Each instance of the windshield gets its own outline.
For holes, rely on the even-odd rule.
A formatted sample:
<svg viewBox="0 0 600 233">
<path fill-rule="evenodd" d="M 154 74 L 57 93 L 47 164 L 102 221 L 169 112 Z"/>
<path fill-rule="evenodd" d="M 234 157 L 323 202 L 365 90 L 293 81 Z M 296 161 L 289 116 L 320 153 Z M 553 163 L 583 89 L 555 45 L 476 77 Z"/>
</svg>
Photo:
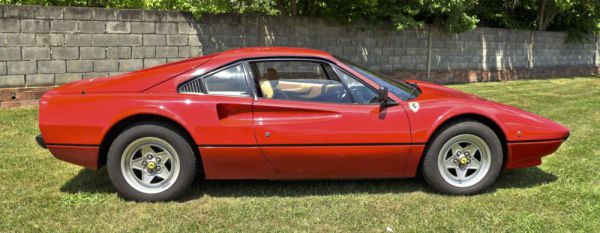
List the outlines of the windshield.
<svg viewBox="0 0 600 233">
<path fill-rule="evenodd" d="M 409 84 L 405 82 L 396 80 L 390 77 L 368 69 L 366 68 L 339 57 L 334 57 L 345 64 L 355 71 L 359 73 L 381 86 L 385 87 L 393 94 L 405 101 L 414 98 L 420 94 L 420 90 L 414 85 Z"/>
</svg>

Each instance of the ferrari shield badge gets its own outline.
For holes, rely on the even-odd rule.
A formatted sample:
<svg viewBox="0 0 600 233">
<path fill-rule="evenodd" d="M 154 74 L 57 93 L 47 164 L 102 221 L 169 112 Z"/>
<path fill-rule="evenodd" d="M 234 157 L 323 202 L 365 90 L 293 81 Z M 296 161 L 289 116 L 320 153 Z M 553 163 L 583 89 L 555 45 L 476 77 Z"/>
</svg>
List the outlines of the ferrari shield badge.
<svg viewBox="0 0 600 233">
<path fill-rule="evenodd" d="M 409 102 L 409 107 L 412 111 L 416 113 L 419 109 L 419 103 L 417 102 Z"/>
</svg>

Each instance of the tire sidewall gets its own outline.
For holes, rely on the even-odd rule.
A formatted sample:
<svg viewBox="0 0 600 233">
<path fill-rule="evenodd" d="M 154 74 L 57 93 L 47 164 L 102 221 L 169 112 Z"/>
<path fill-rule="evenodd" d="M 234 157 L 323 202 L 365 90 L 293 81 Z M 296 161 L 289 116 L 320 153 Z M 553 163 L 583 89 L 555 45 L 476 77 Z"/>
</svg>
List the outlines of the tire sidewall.
<svg viewBox="0 0 600 233">
<path fill-rule="evenodd" d="M 128 128 L 115 138 L 109 149 L 107 159 L 107 169 L 110 180 L 119 192 L 125 199 L 143 201 L 163 201 L 176 199 L 183 195 L 194 181 L 196 172 L 196 163 L 194 153 L 190 145 L 177 131 L 167 127 L 152 123 L 140 124 Z M 176 151 L 180 162 L 180 168 L 179 175 L 174 183 L 167 189 L 161 192 L 152 194 L 141 192 L 132 187 L 125 179 L 121 167 L 121 162 L 124 151 L 129 144 L 138 139 L 145 137 L 155 137 L 163 140 L 170 144 Z"/>
<path fill-rule="evenodd" d="M 480 193 L 484 191 L 494 183 L 501 170 L 503 162 L 503 152 L 501 143 L 494 131 L 485 125 L 478 122 L 467 121 L 458 122 L 442 130 L 439 134 L 435 135 L 426 152 L 423 162 L 423 175 L 427 183 L 435 190 L 442 193 L 464 195 Z M 477 183 L 468 187 L 457 187 L 450 184 L 442 177 L 439 170 L 438 157 L 441 150 L 445 143 L 452 138 L 462 134 L 469 134 L 474 135 L 482 139 L 489 147 L 491 155 L 490 167 L 486 175 Z"/>
</svg>

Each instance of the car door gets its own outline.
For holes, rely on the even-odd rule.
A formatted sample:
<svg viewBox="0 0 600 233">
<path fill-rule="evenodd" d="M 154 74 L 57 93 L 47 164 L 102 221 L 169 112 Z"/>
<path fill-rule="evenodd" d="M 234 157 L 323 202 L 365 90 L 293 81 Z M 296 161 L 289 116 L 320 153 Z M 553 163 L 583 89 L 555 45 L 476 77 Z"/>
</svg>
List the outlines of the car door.
<svg viewBox="0 0 600 233">
<path fill-rule="evenodd" d="M 365 177 L 371 175 L 401 173 L 409 155 L 410 133 L 409 123 L 404 109 L 398 105 L 382 109 L 379 103 L 374 102 L 377 92 L 359 79 L 326 61 L 306 59 L 262 59 L 249 62 L 255 82 L 257 97 L 253 105 L 254 133 L 262 153 L 271 166 L 279 172 L 288 174 L 301 173 L 308 177 L 322 178 L 333 177 Z"/>
<path fill-rule="evenodd" d="M 254 93 L 249 87 L 247 67 L 243 62 L 238 62 L 217 69 L 206 74 L 196 77 L 196 71 L 191 71 L 183 75 L 189 75 L 190 79 L 181 85 L 178 91 L 184 105 L 181 111 L 186 111 L 180 115 L 185 116 L 191 134 L 198 138 L 198 147 L 201 157 L 206 178 L 211 179 L 263 178 L 273 173 L 273 169 L 264 159 L 256 141 L 253 130 L 252 106 L 254 98 Z"/>
</svg>

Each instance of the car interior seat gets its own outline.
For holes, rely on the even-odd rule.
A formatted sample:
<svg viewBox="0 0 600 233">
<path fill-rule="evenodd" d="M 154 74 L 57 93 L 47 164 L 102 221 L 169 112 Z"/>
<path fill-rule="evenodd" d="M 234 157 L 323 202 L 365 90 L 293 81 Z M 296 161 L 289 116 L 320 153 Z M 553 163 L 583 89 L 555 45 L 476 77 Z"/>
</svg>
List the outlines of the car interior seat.
<svg viewBox="0 0 600 233">
<path fill-rule="evenodd" d="M 275 90 L 279 76 L 277 70 L 274 68 L 268 68 L 266 73 L 264 77 L 261 80 L 259 84 L 264 98 L 273 98 L 275 95 Z M 275 85 L 275 87 L 272 86 Z M 271 82 L 274 81 L 276 82 Z"/>
</svg>

